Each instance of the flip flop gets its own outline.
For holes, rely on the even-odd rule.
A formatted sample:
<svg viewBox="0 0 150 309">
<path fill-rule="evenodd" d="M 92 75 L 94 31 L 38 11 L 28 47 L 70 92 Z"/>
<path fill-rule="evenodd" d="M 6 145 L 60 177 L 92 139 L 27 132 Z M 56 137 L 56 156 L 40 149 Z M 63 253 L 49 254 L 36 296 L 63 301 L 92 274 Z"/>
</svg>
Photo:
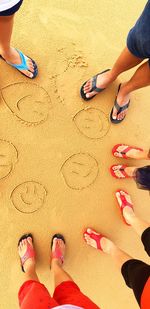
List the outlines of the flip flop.
<svg viewBox="0 0 150 309">
<path fill-rule="evenodd" d="M 52 252 L 51 258 L 53 259 L 54 258 L 60 259 L 60 260 L 63 265 L 64 261 L 64 257 L 60 249 L 56 247 L 55 252 Z M 54 238 L 61 239 L 64 243 L 65 245 L 66 243 L 64 236 L 61 234 L 56 234 L 52 237 L 51 244 L 51 248 L 52 250 L 53 242 Z"/>
<path fill-rule="evenodd" d="M 128 206 L 133 209 L 133 204 L 129 203 L 126 198 L 121 192 L 123 192 L 128 195 L 130 195 L 124 190 L 118 189 L 115 193 L 119 208 L 120 209 L 123 220 L 126 225 L 131 226 L 131 225 L 127 223 L 123 215 L 123 211 L 124 207 Z M 120 197 L 121 203 L 121 204 L 120 206 L 119 199 Z M 119 197 L 118 196 L 119 194 Z"/>
<path fill-rule="evenodd" d="M 110 168 L 111 175 L 115 178 L 119 179 L 132 178 L 130 175 L 129 177 L 125 171 L 125 167 L 126 169 L 127 165 L 112 165 Z M 121 172 L 122 176 L 120 176 L 120 177 L 115 174 L 115 170 L 119 170 Z M 116 167 L 119 167 L 117 169 L 113 169 Z"/>
<path fill-rule="evenodd" d="M 115 157 L 124 158 L 126 159 L 131 158 L 127 156 L 128 151 L 133 150 L 131 149 L 135 150 L 144 151 L 142 150 L 144 149 L 133 146 L 130 146 L 125 144 L 117 144 L 113 147 L 112 152 L 112 153 Z M 121 146 L 123 146 L 127 148 L 122 151 L 120 151 L 116 150 Z M 115 155 L 115 154 L 117 151 L 120 155 L 119 156 Z"/>
<path fill-rule="evenodd" d="M 27 249 L 23 257 L 20 257 L 22 271 L 25 272 L 24 269 L 23 265 L 24 265 L 25 262 L 30 258 L 34 258 L 35 256 L 35 252 L 34 250 L 28 242 L 27 243 Z M 30 234 L 25 234 L 20 238 L 18 242 L 18 246 L 19 246 L 21 241 L 28 238 L 29 237 L 31 237 L 33 242 L 33 237 L 32 234 L 28 233 Z"/>
<path fill-rule="evenodd" d="M 5 60 L 2 56 L 0 56 L 6 63 L 15 68 L 22 74 L 28 78 L 33 79 L 37 76 L 38 72 L 38 70 L 37 65 L 33 59 L 29 57 L 24 55 L 20 50 L 16 49 L 20 56 L 21 60 L 21 64 L 14 64 Z M 34 68 L 34 72 L 31 72 L 28 67 L 27 62 L 28 58 L 29 59 L 32 61 Z M 32 73 L 33 75 L 33 77 L 30 77 L 26 75 L 22 72 L 19 70 L 26 70 Z"/>
<path fill-rule="evenodd" d="M 95 230 L 91 229 L 90 229 L 91 231 L 92 232 L 88 232 L 88 230 L 89 228 L 87 228 L 83 235 L 85 236 L 86 235 L 90 236 L 90 238 L 96 241 L 97 248 L 96 249 L 103 251 L 102 247 L 101 246 L 100 241 L 104 236 L 105 238 L 105 236 L 96 232 Z M 87 242 L 85 238 L 84 236 L 85 243 L 86 242 Z"/>
<path fill-rule="evenodd" d="M 106 89 L 104 88 L 100 88 L 96 87 L 96 84 L 98 75 L 102 74 L 108 71 L 110 71 L 110 69 L 107 69 L 99 73 L 92 77 L 92 87 L 90 91 L 88 92 L 96 91 L 98 93 L 103 91 L 104 90 Z M 88 98 L 86 97 L 86 93 L 84 93 L 84 87 L 88 80 L 85 82 L 84 83 L 80 89 L 80 94 L 82 98 L 86 101 L 88 101 L 92 99 L 96 96 L 96 94 L 94 95 L 90 98 Z"/>
<path fill-rule="evenodd" d="M 128 103 L 121 107 L 117 102 L 117 95 L 116 97 L 113 108 L 112 108 L 110 116 L 110 121 L 114 124 L 118 124 L 120 123 L 125 119 L 126 115 L 125 115 L 123 119 L 119 120 L 117 119 L 113 119 L 112 114 L 113 116 L 113 112 L 114 106 L 115 106 L 117 110 L 117 116 L 123 111 L 128 109 L 129 107 L 130 101 L 130 99 Z M 121 83 L 118 88 L 118 94 L 121 86 Z"/>
</svg>

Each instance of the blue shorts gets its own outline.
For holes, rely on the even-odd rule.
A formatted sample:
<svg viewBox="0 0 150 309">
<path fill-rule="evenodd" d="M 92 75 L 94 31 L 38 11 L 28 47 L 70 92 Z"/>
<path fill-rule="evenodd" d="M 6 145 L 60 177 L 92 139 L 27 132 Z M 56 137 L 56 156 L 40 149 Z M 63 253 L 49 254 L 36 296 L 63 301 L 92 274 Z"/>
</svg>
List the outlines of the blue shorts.
<svg viewBox="0 0 150 309">
<path fill-rule="evenodd" d="M 150 58 L 150 0 L 149 0 L 146 5 L 141 15 L 134 26 L 129 32 L 127 39 L 127 46 L 130 52 L 135 56 L 142 59 Z"/>
<path fill-rule="evenodd" d="M 17 4 L 12 7 L 11 8 L 4 11 L 0 12 L 0 16 L 10 16 L 16 13 L 19 9 L 22 4 L 23 0 L 20 0 Z"/>
</svg>

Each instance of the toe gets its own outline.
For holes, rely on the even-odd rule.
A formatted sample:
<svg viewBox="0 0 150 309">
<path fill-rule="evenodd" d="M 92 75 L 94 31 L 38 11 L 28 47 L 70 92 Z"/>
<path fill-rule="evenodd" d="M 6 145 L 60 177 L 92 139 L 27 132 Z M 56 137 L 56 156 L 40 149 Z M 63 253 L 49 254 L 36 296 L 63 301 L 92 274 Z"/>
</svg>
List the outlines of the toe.
<svg viewBox="0 0 150 309">
<path fill-rule="evenodd" d="M 89 98 L 91 98 L 97 93 L 93 91 L 92 92 L 86 93 L 86 97 Z"/>
<path fill-rule="evenodd" d="M 114 106 L 113 111 L 112 117 L 115 121 L 117 118 L 117 110 Z"/>
</svg>

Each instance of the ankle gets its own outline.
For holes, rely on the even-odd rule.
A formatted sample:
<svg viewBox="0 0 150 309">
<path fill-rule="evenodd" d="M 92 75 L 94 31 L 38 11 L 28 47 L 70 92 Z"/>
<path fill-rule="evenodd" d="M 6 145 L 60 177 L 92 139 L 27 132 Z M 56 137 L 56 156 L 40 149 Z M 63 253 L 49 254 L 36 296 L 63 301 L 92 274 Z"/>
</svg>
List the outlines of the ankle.
<svg viewBox="0 0 150 309">
<path fill-rule="evenodd" d="M 51 269 L 58 268 L 62 268 L 62 263 L 59 259 L 55 258 L 53 258 L 51 262 Z"/>
<path fill-rule="evenodd" d="M 134 177 L 136 169 L 138 168 L 134 167 L 127 167 L 126 166 L 125 171 L 129 177 Z"/>
</svg>

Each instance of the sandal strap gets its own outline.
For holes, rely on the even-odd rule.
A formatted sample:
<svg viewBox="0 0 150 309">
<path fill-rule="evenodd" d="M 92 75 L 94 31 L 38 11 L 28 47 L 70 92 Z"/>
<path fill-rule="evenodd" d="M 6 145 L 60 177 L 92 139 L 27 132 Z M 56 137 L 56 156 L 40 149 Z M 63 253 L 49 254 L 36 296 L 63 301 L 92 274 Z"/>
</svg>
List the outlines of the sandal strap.
<svg viewBox="0 0 150 309">
<path fill-rule="evenodd" d="M 122 205 L 120 207 L 122 211 L 124 208 L 124 207 L 128 206 L 133 209 L 133 205 L 127 201 L 126 197 L 124 196 L 120 193 L 120 198 L 122 202 Z"/>
<path fill-rule="evenodd" d="M 89 236 L 90 236 L 90 238 L 95 240 L 97 245 L 97 249 L 101 250 L 102 251 L 103 251 L 101 246 L 100 243 L 101 238 L 105 236 L 98 234 L 98 235 L 92 232 L 90 234 L 87 230 L 85 233 L 86 234 Z"/>
<path fill-rule="evenodd" d="M 27 59 L 28 59 L 20 50 L 16 49 L 19 54 L 19 55 L 21 59 L 21 64 L 14 64 L 10 62 L 6 61 L 8 64 L 15 68 L 19 70 L 28 70 L 29 72 L 29 69 L 27 65 Z"/>
<path fill-rule="evenodd" d="M 92 90 L 91 88 L 90 92 L 95 91 L 99 93 L 100 92 L 104 90 L 106 88 L 100 88 L 96 86 L 97 80 L 97 78 L 99 74 L 98 74 L 94 76 L 93 75 L 92 82 Z"/>
<path fill-rule="evenodd" d="M 30 258 L 34 258 L 35 256 L 35 252 L 33 248 L 32 248 L 30 244 L 27 244 L 27 249 L 23 257 L 19 258 L 21 259 L 21 265 L 23 266 L 26 261 Z"/>
<path fill-rule="evenodd" d="M 127 109 L 128 109 L 130 103 L 130 99 L 128 103 L 121 107 L 117 102 L 116 99 L 114 105 L 116 107 L 117 111 L 117 115 L 123 111 Z"/>
</svg>

